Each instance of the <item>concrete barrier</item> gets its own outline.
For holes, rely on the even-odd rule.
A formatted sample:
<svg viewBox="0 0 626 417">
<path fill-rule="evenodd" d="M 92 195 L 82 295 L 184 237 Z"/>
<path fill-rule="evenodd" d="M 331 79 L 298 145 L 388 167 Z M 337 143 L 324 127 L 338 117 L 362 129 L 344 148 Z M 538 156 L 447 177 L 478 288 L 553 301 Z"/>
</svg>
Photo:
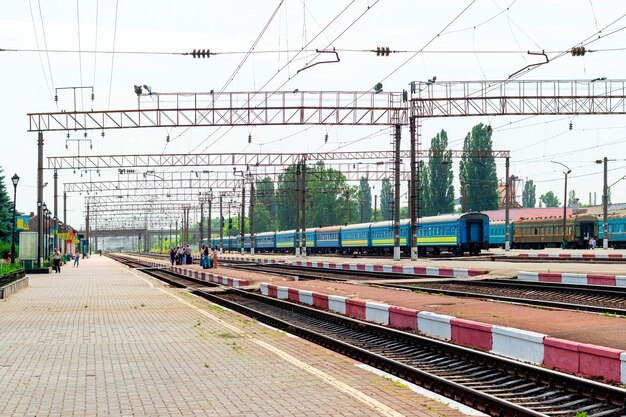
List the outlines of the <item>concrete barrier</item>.
<svg viewBox="0 0 626 417">
<path fill-rule="evenodd" d="M 534 272 L 530 272 L 520 271 L 517 274 L 517 279 L 521 281 L 535 282 L 539 281 L 538 277 L 538 273 Z"/>
<path fill-rule="evenodd" d="M 544 365 L 547 367 L 573 373 L 578 373 L 580 370 L 580 343 L 551 337 L 544 337 Z"/>
<path fill-rule="evenodd" d="M 262 283 L 260 285 L 260 289 L 262 295 L 269 296 L 269 292 L 268 285 L 267 283 Z"/>
<path fill-rule="evenodd" d="M 288 293 L 289 287 L 279 286 L 277 288 L 277 298 L 280 299 L 289 299 L 289 291 Z"/>
<path fill-rule="evenodd" d="M 626 385 L 626 352 L 622 352 L 620 355 L 620 359 L 621 365 L 620 363 L 621 373 L 621 380 L 620 382 L 625 385 Z"/>
<path fill-rule="evenodd" d="M 299 302 L 303 304 L 311 305 L 312 307 L 313 303 L 313 293 L 310 291 L 300 290 L 299 293 Z"/>
<path fill-rule="evenodd" d="M 325 294 L 315 293 L 316 292 L 312 293 L 313 302 L 313 306 L 320 309 L 328 310 L 329 308 L 329 299 L 328 295 Z"/>
<path fill-rule="evenodd" d="M 580 373 L 590 376 L 599 376 L 611 381 L 621 381 L 621 363 L 620 358 L 622 351 L 610 348 L 585 344 L 580 344 L 579 349 L 580 353 L 579 368 Z"/>
<path fill-rule="evenodd" d="M 455 318 L 450 321 L 451 329 L 451 340 L 455 343 L 474 348 L 485 351 L 488 351 L 492 349 L 492 333 L 491 331 L 492 325 L 458 318 Z"/>
<path fill-rule="evenodd" d="M 451 340 L 451 328 L 450 321 L 455 318 L 452 316 L 438 314 L 430 312 L 422 311 L 418 313 L 418 330 L 427 335 L 437 337 L 446 340 Z"/>
<path fill-rule="evenodd" d="M 345 315 L 346 313 L 346 297 L 333 295 L 329 295 L 328 298 L 328 305 L 329 310 Z"/>
<path fill-rule="evenodd" d="M 345 301 L 346 310 L 345 314 L 350 317 L 359 319 L 366 320 L 366 308 L 365 301 L 361 300 L 347 298 Z"/>
<path fill-rule="evenodd" d="M 381 323 L 379 324 L 389 325 L 389 305 L 380 303 L 370 302 L 365 302 L 366 312 L 366 320 L 372 322 Z"/>
<path fill-rule="evenodd" d="M 493 343 L 491 352 L 505 356 L 536 364 L 541 364 L 544 360 L 544 347 L 543 342 L 545 335 L 539 333 L 501 326 L 493 325 L 492 330 Z"/>
<path fill-rule="evenodd" d="M 417 329 L 417 317 L 418 311 L 412 309 L 401 307 L 393 306 L 389 306 L 389 325 L 395 328 L 402 329 Z"/>
</svg>

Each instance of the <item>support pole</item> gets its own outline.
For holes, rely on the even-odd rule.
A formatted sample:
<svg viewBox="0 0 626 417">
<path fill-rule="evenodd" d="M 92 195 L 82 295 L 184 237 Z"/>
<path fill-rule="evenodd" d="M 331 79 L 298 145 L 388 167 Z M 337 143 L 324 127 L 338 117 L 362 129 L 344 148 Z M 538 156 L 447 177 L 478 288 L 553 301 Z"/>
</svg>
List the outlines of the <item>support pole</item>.
<svg viewBox="0 0 626 417">
<path fill-rule="evenodd" d="M 394 139 L 395 145 L 395 162 L 394 160 L 395 167 L 394 206 L 394 217 L 393 221 L 394 229 L 394 261 L 400 261 L 400 227 L 399 223 L 400 217 L 400 155 L 401 133 L 401 125 L 395 124 L 395 131 Z"/>
<path fill-rule="evenodd" d="M 564 204 L 563 211 L 563 242 L 565 242 L 566 232 L 566 223 L 567 203 L 567 181 L 568 173 L 566 170 L 565 172 L 564 194 L 564 199 L 563 206 Z"/>
<path fill-rule="evenodd" d="M 69 230 L 67 223 L 67 194 L 64 190 L 63 201 L 63 216 L 64 232 L 68 234 Z M 68 243 L 66 239 L 64 242 L 64 253 L 68 253 Z"/>
<path fill-rule="evenodd" d="M 505 179 L 506 183 L 505 184 L 505 251 L 510 251 L 510 232 L 509 228 L 510 202 L 510 179 L 509 174 L 510 162 L 510 158 L 506 156 L 505 162 L 505 166 L 506 170 Z"/>
<path fill-rule="evenodd" d="M 198 247 L 200 251 L 202 249 L 203 233 L 204 229 L 203 225 L 204 215 L 204 204 L 202 201 L 200 204 L 200 215 L 199 230 L 199 234 L 200 232 Z"/>
<path fill-rule="evenodd" d="M 255 192 L 254 181 L 251 181 L 250 190 L 250 206 L 249 210 L 250 228 L 250 238 L 251 242 L 250 255 L 254 255 L 255 246 L 254 217 Z"/>
<path fill-rule="evenodd" d="M 295 187 L 296 185 L 295 194 L 296 203 L 295 212 L 295 256 L 298 257 L 300 256 L 300 205 L 301 201 L 300 192 L 300 163 L 298 163 L 296 167 L 296 176 Z"/>
<path fill-rule="evenodd" d="M 58 222 L 55 220 L 59 218 L 58 205 L 58 173 L 55 169 L 53 174 L 54 186 L 54 193 L 53 204 L 55 224 L 55 233 L 53 241 L 53 248 L 56 249 L 58 248 Z"/>
<path fill-rule="evenodd" d="M 37 267 L 42 269 L 43 265 L 44 246 L 43 248 L 44 239 L 43 234 L 44 230 L 43 211 L 43 146 L 44 142 L 43 137 L 43 132 L 38 132 L 38 139 L 37 143 L 38 151 L 37 186 L 37 214 L 38 246 L 38 258 Z"/>
<path fill-rule="evenodd" d="M 245 208 L 246 192 L 245 181 L 244 179 L 242 186 L 242 194 L 241 217 L 241 255 L 245 255 Z"/>
<path fill-rule="evenodd" d="M 83 257 L 87 256 L 88 257 L 89 256 L 90 248 L 90 206 L 88 202 L 87 204 L 86 219 L 86 240 L 85 238 L 86 244 L 83 248 L 84 254 L 83 252 Z"/>
<path fill-rule="evenodd" d="M 307 257 L 306 225 L 306 165 L 306 161 L 303 157 L 302 165 L 301 182 L 301 227 L 302 231 L 301 248 L 301 256 Z"/>
<path fill-rule="evenodd" d="M 608 218 L 608 187 L 607 182 L 608 162 L 608 158 L 604 156 L 603 160 L 604 168 L 604 175 L 603 198 L 603 249 L 608 251 L 609 241 Z"/>
<path fill-rule="evenodd" d="M 418 144 L 416 128 L 417 122 L 415 117 L 410 117 L 409 121 L 410 139 L 410 179 L 409 196 L 410 226 L 410 235 L 409 242 L 411 257 L 411 261 L 416 261 L 418 257 L 417 230 L 417 219 L 418 207 L 417 200 L 419 180 L 418 175 L 417 156 Z"/>
<path fill-rule="evenodd" d="M 223 253 L 224 246 L 223 243 L 223 230 L 224 224 L 223 209 L 222 198 L 222 194 L 220 194 L 219 197 L 219 211 L 220 217 L 219 226 L 220 224 L 219 231 L 220 251 L 220 253 Z"/>
<path fill-rule="evenodd" d="M 208 201 L 209 208 L 208 217 L 208 222 L 207 226 L 208 230 L 208 237 L 207 235 L 209 249 L 210 248 L 211 250 L 212 232 L 212 194 Z"/>
</svg>

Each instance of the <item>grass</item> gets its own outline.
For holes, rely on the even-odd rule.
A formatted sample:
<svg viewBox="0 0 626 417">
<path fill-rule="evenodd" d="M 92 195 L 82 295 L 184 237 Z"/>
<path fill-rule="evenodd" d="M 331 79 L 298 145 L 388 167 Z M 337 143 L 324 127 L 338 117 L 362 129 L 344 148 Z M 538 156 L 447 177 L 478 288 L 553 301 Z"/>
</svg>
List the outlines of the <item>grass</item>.
<svg viewBox="0 0 626 417">
<path fill-rule="evenodd" d="M 0 267 L 0 277 L 9 273 L 15 270 L 21 269 L 22 267 L 21 263 L 17 263 L 13 264 L 3 263 Z"/>
<path fill-rule="evenodd" d="M 581 412 L 577 412 L 575 417 L 587 417 L 588 415 L 586 411 L 579 411 Z"/>
</svg>

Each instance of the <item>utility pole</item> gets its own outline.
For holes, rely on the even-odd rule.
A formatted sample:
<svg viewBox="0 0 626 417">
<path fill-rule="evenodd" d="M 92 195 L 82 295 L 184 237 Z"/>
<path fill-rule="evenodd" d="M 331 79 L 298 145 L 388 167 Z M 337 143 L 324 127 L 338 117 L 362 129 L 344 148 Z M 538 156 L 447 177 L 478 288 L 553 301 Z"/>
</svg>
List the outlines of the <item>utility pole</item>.
<svg viewBox="0 0 626 417">
<path fill-rule="evenodd" d="M 250 206 L 249 210 L 250 228 L 250 238 L 251 242 L 250 255 L 254 255 L 255 244 L 254 227 L 254 213 L 255 195 L 255 191 L 254 180 L 252 180 L 250 186 Z"/>
<path fill-rule="evenodd" d="M 417 219 L 419 216 L 419 210 L 417 200 L 419 193 L 417 189 L 419 185 L 419 169 L 416 156 L 418 148 L 417 121 L 415 117 L 409 117 L 410 145 L 410 154 L 411 174 L 409 190 L 410 232 L 409 242 L 410 246 L 411 260 L 414 261 L 418 259 L 417 226 Z"/>
<path fill-rule="evenodd" d="M 377 196 L 375 193 L 374 198 L 374 222 L 378 221 L 377 220 Z"/>
<path fill-rule="evenodd" d="M 200 204 L 200 215 L 199 232 L 200 236 L 199 237 L 199 242 L 198 244 L 199 250 L 202 249 L 202 245 L 204 226 L 203 228 L 204 212 L 204 204 L 202 201 Z"/>
<path fill-rule="evenodd" d="M 54 185 L 54 199 L 53 203 L 54 213 L 54 219 L 58 219 L 59 215 L 58 208 L 58 173 L 55 168 L 53 175 Z M 58 244 L 58 225 L 55 220 L 55 233 L 53 241 L 53 248 L 57 250 Z"/>
<path fill-rule="evenodd" d="M 37 268 L 43 268 L 43 260 L 44 250 L 43 245 L 44 241 L 43 236 L 43 229 L 44 227 L 43 216 L 43 146 L 44 142 L 43 137 L 43 132 L 39 131 L 38 134 L 38 139 L 37 143 L 38 149 L 38 159 L 37 182 L 37 214 L 38 246 L 38 257 Z"/>
<path fill-rule="evenodd" d="M 175 224 L 175 246 L 178 247 L 178 219 L 176 219 Z"/>
<path fill-rule="evenodd" d="M 244 249 L 245 243 L 245 202 L 246 196 L 245 177 L 242 183 L 242 194 L 241 217 L 241 255 L 245 255 L 245 247 Z"/>
<path fill-rule="evenodd" d="M 86 222 L 86 247 L 83 248 L 84 252 L 83 256 L 87 255 L 88 257 L 90 250 L 90 207 L 89 203 L 87 203 Z"/>
<path fill-rule="evenodd" d="M 212 233 L 212 197 L 213 199 L 212 193 L 208 201 L 209 209 L 208 218 L 208 222 L 207 226 L 208 230 L 208 245 L 210 249 L 211 247 Z"/>
<path fill-rule="evenodd" d="M 306 230 L 306 161 L 304 157 L 302 162 L 301 185 L 301 227 L 302 231 L 301 248 L 301 256 L 307 257 Z"/>
<path fill-rule="evenodd" d="M 224 220 L 223 213 L 222 194 L 220 194 L 219 197 L 219 212 L 220 216 L 219 225 L 220 225 L 219 230 L 220 249 L 220 253 L 223 253 L 223 234 Z"/>
<path fill-rule="evenodd" d="M 608 158 L 604 156 L 603 160 L 604 168 L 604 175 L 603 198 L 603 249 L 608 250 L 609 241 L 608 218 L 608 187 L 607 183 L 608 175 L 607 177 L 608 167 Z"/>
<path fill-rule="evenodd" d="M 506 180 L 505 187 L 505 252 L 510 250 L 509 222 L 510 198 L 510 181 L 509 174 L 510 162 L 510 158 L 506 157 L 505 161 L 506 175 L 505 182 Z"/>
<path fill-rule="evenodd" d="M 300 256 L 300 235 L 299 237 L 300 229 L 300 223 L 299 219 L 301 198 L 300 195 L 300 162 L 296 166 L 295 197 L 296 201 L 295 230 L 295 256 L 298 257 Z"/>
<path fill-rule="evenodd" d="M 63 216 L 64 232 L 68 233 L 67 216 L 66 218 L 67 208 L 67 202 L 66 204 L 67 198 L 67 194 L 64 190 L 63 203 Z M 68 251 L 68 245 L 67 240 L 65 240 L 64 245 L 64 251 L 62 252 L 67 253 Z"/>
<path fill-rule="evenodd" d="M 394 226 L 394 261 L 400 261 L 400 227 L 399 223 L 400 215 L 400 154 L 401 132 L 401 125 L 397 124 L 395 126 L 395 134 L 394 138 L 395 142 L 395 169 L 394 206 L 394 218 L 393 222 Z"/>
<path fill-rule="evenodd" d="M 347 189 L 345 190 L 346 210 L 346 225 L 350 224 L 350 219 L 349 200 L 349 189 Z"/>
</svg>

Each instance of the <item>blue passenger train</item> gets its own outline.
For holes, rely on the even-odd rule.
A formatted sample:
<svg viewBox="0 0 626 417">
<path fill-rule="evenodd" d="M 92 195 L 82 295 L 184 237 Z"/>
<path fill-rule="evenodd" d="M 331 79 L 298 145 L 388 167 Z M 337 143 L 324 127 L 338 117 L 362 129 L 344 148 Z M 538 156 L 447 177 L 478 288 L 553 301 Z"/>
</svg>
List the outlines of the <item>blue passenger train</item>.
<svg viewBox="0 0 626 417">
<path fill-rule="evenodd" d="M 489 247 L 489 217 L 482 213 L 464 213 L 420 218 L 417 230 L 417 239 L 418 251 L 422 256 L 428 253 L 437 254 L 443 251 L 449 251 L 459 256 L 465 253 L 476 254 Z M 393 221 L 383 221 L 381 222 L 352 224 L 345 226 L 332 226 L 306 229 L 306 247 L 308 253 L 338 253 L 383 254 L 392 253 L 394 245 L 394 232 Z M 296 248 L 296 235 L 295 230 L 275 232 L 265 232 L 254 235 L 256 252 L 290 252 Z M 410 223 L 408 219 L 404 219 L 399 222 L 401 251 L 408 254 L 409 247 Z M 241 251 L 241 236 L 232 236 L 223 238 L 223 249 Z M 244 237 L 244 249 L 250 250 L 250 234 Z M 212 238 L 211 247 L 220 246 L 219 238 Z M 207 239 L 203 243 L 208 244 Z"/>
</svg>

